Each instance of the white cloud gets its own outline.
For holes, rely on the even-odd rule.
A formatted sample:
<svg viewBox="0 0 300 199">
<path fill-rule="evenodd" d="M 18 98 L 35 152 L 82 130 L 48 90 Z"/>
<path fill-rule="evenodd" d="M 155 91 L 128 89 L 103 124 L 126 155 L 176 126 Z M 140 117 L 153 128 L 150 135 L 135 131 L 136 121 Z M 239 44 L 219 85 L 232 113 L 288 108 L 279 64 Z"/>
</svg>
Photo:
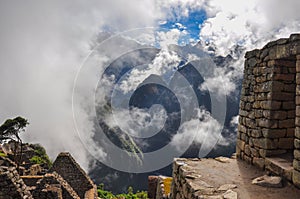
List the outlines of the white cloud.
<svg viewBox="0 0 300 199">
<path fill-rule="evenodd" d="M 171 144 L 175 146 L 178 151 L 181 151 L 186 148 L 187 144 L 192 142 L 192 139 L 196 143 L 201 145 L 203 151 L 209 151 L 215 147 L 218 141 L 223 143 L 227 143 L 221 135 L 222 126 L 219 122 L 210 115 L 210 113 L 203 109 L 199 109 L 195 118 L 188 121 L 182 124 L 179 129 L 177 134 L 172 138 Z"/>
<path fill-rule="evenodd" d="M 151 74 L 161 76 L 167 73 L 172 72 L 174 67 L 178 66 L 179 62 L 181 61 L 177 54 L 167 49 L 162 49 L 150 64 L 146 66 L 141 68 L 137 67 L 133 69 L 122 79 L 121 78 L 119 88 L 123 93 L 127 94 L 126 93 L 134 91 L 142 82 L 148 78 Z M 169 37 L 163 37 L 165 38 L 160 41 L 164 41 L 169 42 L 173 41 L 173 37 L 170 38 L 172 39 L 166 39 Z"/>
<path fill-rule="evenodd" d="M 30 0 L 26 1 L 0 1 L 0 23 L 1 27 L 0 38 L 0 82 L 1 93 L 0 102 L 1 121 L 19 115 L 28 118 L 30 124 L 26 132 L 22 136 L 25 141 L 38 142 L 45 146 L 52 159 L 61 151 L 70 151 L 84 167 L 88 168 L 88 156 L 74 128 L 71 104 L 73 82 L 78 68 L 85 57 L 90 51 L 90 44 L 100 30 L 108 25 L 119 31 L 138 27 L 153 26 L 156 20 L 155 5 L 149 0 L 141 1 L 135 0 L 131 1 L 119 0 L 115 1 L 95 0 L 84 2 L 77 0 L 55 1 L 42 1 Z M 84 108 L 82 114 L 82 122 L 86 122 L 85 131 L 92 136 L 93 126 Z M 91 81 L 88 77 L 85 81 Z"/>
<path fill-rule="evenodd" d="M 1 121 L 19 115 L 26 117 L 31 123 L 27 131 L 23 136 L 26 141 L 39 142 L 46 147 L 53 159 L 58 152 L 67 150 L 72 152 L 82 165 L 87 166 L 87 156 L 77 134 L 74 129 L 71 106 L 72 84 L 78 68 L 83 59 L 90 51 L 90 44 L 96 36 L 99 30 L 112 29 L 116 31 L 120 31 L 138 27 L 155 26 L 159 21 L 164 22 L 169 19 L 185 17 L 193 10 L 205 9 L 209 18 L 204 23 L 199 35 L 202 40 L 209 40 L 216 48 L 217 54 L 226 55 L 232 51 L 236 44 L 242 45 L 247 50 L 263 46 L 266 42 L 281 37 L 288 37 L 290 33 L 300 31 L 299 0 L 291 0 L 284 1 L 276 0 L 254 1 L 225 0 L 172 0 L 168 1 L 162 0 L 133 0 L 129 1 L 121 0 L 110 1 L 104 0 L 93 0 L 85 2 L 77 0 L 57 1 L 39 1 L 30 0 L 26 1 L 0 1 L 0 23 L 1 27 L 0 38 L 0 88 L 1 92 L 0 103 Z M 231 71 L 228 67 L 214 71 L 214 75 L 207 79 L 203 86 L 218 92 L 229 93 L 235 89 L 234 80 L 241 77 L 243 65 L 243 58 L 239 58 L 238 62 L 229 66 L 235 70 Z M 167 69 L 162 67 L 166 60 L 179 61 L 178 57 L 163 50 L 158 57 L 154 60 L 153 67 L 143 71 L 132 71 L 132 76 L 128 83 L 124 82 L 124 91 L 129 91 L 136 87 L 138 83 L 144 80 L 148 74 L 160 74 Z M 178 42 L 183 31 L 173 29 L 165 33 L 160 32 L 161 46 L 165 48 L 169 44 Z M 94 130 L 85 109 L 82 112 L 83 121 L 87 123 L 86 132 Z M 213 131 L 217 129 L 217 124 L 208 119 L 204 121 L 203 128 Z M 196 127 L 199 122 L 191 121 L 190 125 Z M 184 129 L 193 130 L 186 123 Z M 225 86 L 226 90 L 220 89 L 219 85 Z M 189 139 L 181 133 L 182 138 Z M 146 37 L 151 41 L 151 37 Z"/>
<path fill-rule="evenodd" d="M 232 80 L 232 72 L 233 71 L 225 73 L 227 72 L 222 68 L 216 68 L 214 71 L 214 76 L 206 78 L 199 88 L 203 91 L 207 90 L 211 92 L 215 93 L 222 96 L 225 96 L 229 94 L 235 90 L 236 89 L 236 85 L 235 84 Z"/>
</svg>

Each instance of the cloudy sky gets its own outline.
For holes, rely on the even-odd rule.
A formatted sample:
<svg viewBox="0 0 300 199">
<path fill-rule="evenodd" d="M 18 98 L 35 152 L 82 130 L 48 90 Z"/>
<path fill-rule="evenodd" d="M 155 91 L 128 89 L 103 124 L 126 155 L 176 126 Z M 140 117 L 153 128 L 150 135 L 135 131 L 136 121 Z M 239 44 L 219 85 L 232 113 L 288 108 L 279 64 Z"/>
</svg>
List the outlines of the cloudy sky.
<svg viewBox="0 0 300 199">
<path fill-rule="evenodd" d="M 78 160 L 87 168 L 86 153 L 82 148 L 82 144 L 75 130 L 72 109 L 72 92 L 74 80 L 77 72 L 85 58 L 91 51 L 91 47 L 96 39 L 99 32 L 117 33 L 135 28 L 156 27 L 167 31 L 165 40 L 172 39 L 182 45 L 199 41 L 214 47 L 217 55 L 225 56 L 232 53 L 237 44 L 247 51 L 256 48 L 261 48 L 266 42 L 282 37 L 288 37 L 291 33 L 300 32 L 300 16 L 299 11 L 300 1 L 296 0 L 267 0 L 263 1 L 257 0 L 248 1 L 232 0 L 114 0 L 94 0 L 86 1 L 74 0 L 54 1 L 22 0 L 0 0 L 0 99 L 0 121 L 19 115 L 28 118 L 30 125 L 23 136 L 26 141 L 43 143 L 52 158 L 60 151 L 71 151 Z M 214 75 L 205 82 L 205 86 L 213 90 L 221 90 L 215 85 L 226 84 L 226 94 L 236 90 L 235 79 L 241 78 L 243 58 L 236 56 L 237 60 L 233 70 L 229 73 L 224 70 L 214 71 Z"/>
</svg>

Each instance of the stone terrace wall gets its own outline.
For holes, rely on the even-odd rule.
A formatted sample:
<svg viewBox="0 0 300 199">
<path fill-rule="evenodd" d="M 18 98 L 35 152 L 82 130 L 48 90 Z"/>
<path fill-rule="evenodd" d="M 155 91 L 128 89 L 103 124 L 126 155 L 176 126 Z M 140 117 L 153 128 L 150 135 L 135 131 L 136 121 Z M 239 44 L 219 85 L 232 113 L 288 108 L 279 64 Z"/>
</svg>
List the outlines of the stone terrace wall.
<svg viewBox="0 0 300 199">
<path fill-rule="evenodd" d="M 237 140 L 237 156 L 246 161 L 262 168 L 265 168 L 265 158 L 271 156 L 288 153 L 292 154 L 294 149 L 294 166 L 295 170 L 293 175 L 294 181 L 300 182 L 300 143 L 300 86 L 300 34 L 292 34 L 290 38 L 277 40 L 269 43 L 260 50 L 256 50 L 246 53 L 245 58 L 244 78 L 242 88 L 240 106 L 238 131 Z"/>
<path fill-rule="evenodd" d="M 229 184 L 218 186 L 217 187 L 207 183 L 207 179 L 203 179 L 201 173 L 197 168 L 197 164 L 201 164 L 201 159 L 196 158 L 194 159 L 176 158 L 173 163 L 173 175 L 172 173 L 173 178 L 171 194 L 171 199 L 191 199 L 214 198 L 224 198 L 237 199 L 237 193 L 231 189 L 236 188 L 236 185 Z M 229 160 L 231 160 L 228 158 L 219 157 L 215 159 L 211 159 L 209 160 L 219 162 L 222 164 Z"/>
</svg>

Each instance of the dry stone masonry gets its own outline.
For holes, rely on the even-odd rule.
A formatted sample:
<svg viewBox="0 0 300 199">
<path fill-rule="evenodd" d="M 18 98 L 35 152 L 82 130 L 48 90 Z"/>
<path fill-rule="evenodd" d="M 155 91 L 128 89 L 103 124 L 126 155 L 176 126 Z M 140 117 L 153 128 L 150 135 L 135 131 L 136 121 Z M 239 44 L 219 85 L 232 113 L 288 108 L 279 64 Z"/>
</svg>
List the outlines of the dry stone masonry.
<svg viewBox="0 0 300 199">
<path fill-rule="evenodd" d="M 240 101 L 239 123 L 238 127 L 237 144 L 237 156 L 249 163 L 276 173 L 293 182 L 296 186 L 300 187 L 300 34 L 292 34 L 289 38 L 277 40 L 269 43 L 260 50 L 254 50 L 246 53 L 245 57 L 244 76 Z M 291 158 L 291 169 L 274 169 L 268 158 L 279 156 L 285 159 Z"/>
<path fill-rule="evenodd" d="M 237 185 L 235 184 L 221 184 L 217 185 L 209 182 L 211 180 L 203 176 L 203 170 L 197 168 L 197 165 L 201 164 L 203 160 L 197 158 L 193 159 L 178 158 L 174 160 L 173 167 L 173 183 L 172 187 L 171 198 L 176 199 L 189 199 L 212 198 L 217 198 L 224 199 L 222 198 L 233 199 L 237 199 L 238 195 L 236 191 Z M 225 164 L 231 159 L 222 157 L 218 159 L 211 159 L 210 161 L 215 162 L 213 161 L 220 162 L 215 164 Z"/>
<path fill-rule="evenodd" d="M 97 189 L 95 185 L 92 181 L 78 164 L 69 153 L 60 153 L 53 164 L 52 168 L 50 169 L 50 173 L 51 172 L 55 171 L 56 172 L 66 180 L 76 192 L 80 198 L 92 199 L 96 199 L 98 197 L 95 197 L 97 192 Z"/>
<path fill-rule="evenodd" d="M 20 177 L 15 167 L 8 167 L 2 166 L 0 169 L 0 198 L 3 199 L 32 199 L 32 195 L 23 181 Z"/>
<path fill-rule="evenodd" d="M 97 193 L 96 186 L 83 170 L 72 157 L 69 153 L 60 153 L 54 163 L 52 168 L 43 175 L 36 175 L 40 169 L 38 169 L 37 165 L 32 165 L 34 169 L 32 173 L 33 175 L 20 176 L 21 174 L 16 169 L 16 164 L 9 159 L 8 158 L 0 157 L 0 199 L 97 199 Z"/>
</svg>

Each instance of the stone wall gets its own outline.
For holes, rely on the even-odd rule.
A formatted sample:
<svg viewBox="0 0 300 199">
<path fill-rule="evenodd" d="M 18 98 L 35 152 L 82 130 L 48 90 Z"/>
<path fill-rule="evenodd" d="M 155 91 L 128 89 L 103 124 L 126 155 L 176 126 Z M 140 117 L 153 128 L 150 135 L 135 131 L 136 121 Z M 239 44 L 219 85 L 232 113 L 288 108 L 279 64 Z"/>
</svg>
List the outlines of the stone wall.
<svg viewBox="0 0 300 199">
<path fill-rule="evenodd" d="M 47 198 L 43 198 L 40 194 L 44 195 L 47 190 L 48 187 L 55 187 L 55 192 L 59 193 L 63 199 L 80 199 L 80 198 L 69 184 L 59 175 L 55 172 L 52 173 L 48 173 L 45 175 L 44 175 L 42 179 L 37 182 L 35 191 L 34 189 L 33 192 L 33 194 L 34 198 L 45 199 L 49 199 Z M 50 189 L 51 195 L 54 189 Z"/>
<path fill-rule="evenodd" d="M 197 169 L 197 165 L 202 164 L 202 159 L 195 158 L 193 159 L 178 158 L 174 160 L 173 167 L 173 178 L 171 194 L 171 199 L 189 199 L 212 198 L 224 198 L 237 199 L 237 193 L 232 190 L 236 188 L 236 185 L 232 184 L 223 184 L 218 183 L 218 185 L 209 183 L 210 179 L 203 177 L 203 170 Z M 206 159 L 213 162 L 215 161 L 221 164 L 225 163 L 225 165 L 227 161 L 236 161 L 232 159 L 221 157 L 214 159 Z M 213 171 L 214 173 L 218 173 L 218 171 Z M 218 179 L 217 179 L 217 181 L 222 181 Z M 234 179 L 232 179 L 231 182 L 232 183 Z"/>
<path fill-rule="evenodd" d="M 157 186 L 158 182 L 158 176 L 148 176 L 148 198 L 151 199 L 156 199 Z"/>
<path fill-rule="evenodd" d="M 293 174 L 293 182 L 296 186 L 300 188 L 300 55 L 299 55 L 295 58 L 297 58 L 296 67 L 296 85 L 297 83 L 296 90 L 296 114 L 295 125 L 296 125 L 294 137 L 294 156 L 293 165 L 294 169 Z"/>
<path fill-rule="evenodd" d="M 295 170 L 293 176 L 295 184 L 300 183 L 300 169 L 299 165 L 300 157 L 300 139 L 300 112 L 300 83 L 300 34 L 293 34 L 288 38 L 275 41 L 269 43 L 260 50 L 254 50 L 246 53 L 245 57 L 244 76 L 240 101 L 239 121 L 237 139 L 237 156 L 251 164 L 257 165 L 264 170 L 266 157 L 279 155 L 290 155 L 294 154 L 294 166 Z"/>
<path fill-rule="evenodd" d="M 19 173 L 16 169 L 16 164 L 8 158 L 0 157 L 0 199 L 34 199 L 32 198 L 41 199 L 97 199 L 97 190 L 95 185 L 83 170 L 76 162 L 69 153 L 61 153 L 55 161 L 51 170 L 48 170 L 46 174 L 40 175 L 35 175 L 43 173 L 40 165 L 31 165 L 29 174 L 25 172 L 27 176 L 19 176 L 24 174 L 24 173 L 20 166 Z M 60 176 L 57 172 L 61 174 Z"/>
<path fill-rule="evenodd" d="M 77 193 L 80 198 L 87 199 L 96 199 L 97 197 L 97 192 L 95 184 L 92 181 L 78 164 L 69 153 L 60 153 L 53 164 L 52 168 L 50 169 L 50 173 L 51 172 L 55 171 L 56 172 L 66 180 L 75 191 Z"/>
<path fill-rule="evenodd" d="M 20 177 L 15 167 L 9 167 L 1 166 L 0 171 L 0 199 L 32 199 L 32 196 L 27 187 L 24 183 L 22 179 Z"/>
</svg>

